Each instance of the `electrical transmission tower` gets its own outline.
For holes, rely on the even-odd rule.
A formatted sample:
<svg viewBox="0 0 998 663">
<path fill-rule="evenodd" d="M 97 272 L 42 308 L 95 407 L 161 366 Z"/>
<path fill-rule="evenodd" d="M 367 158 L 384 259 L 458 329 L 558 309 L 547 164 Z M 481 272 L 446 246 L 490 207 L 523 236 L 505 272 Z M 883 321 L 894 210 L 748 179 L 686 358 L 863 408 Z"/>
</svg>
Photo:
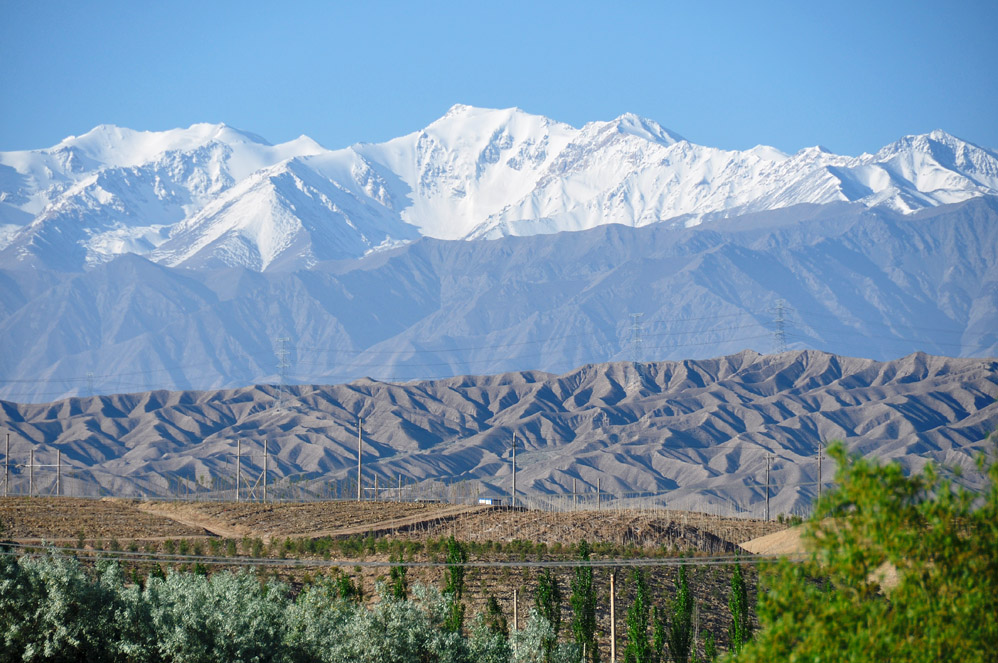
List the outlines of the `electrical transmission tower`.
<svg viewBox="0 0 998 663">
<path fill-rule="evenodd" d="M 773 334 L 776 353 L 781 353 L 786 352 L 787 348 L 786 343 L 786 321 L 785 314 L 789 309 L 784 300 L 780 299 L 773 308 L 769 310 L 775 314 L 774 322 L 775 326 Z"/>
<path fill-rule="evenodd" d="M 290 339 L 286 337 L 277 339 L 280 347 L 277 353 L 278 359 L 278 367 L 280 375 L 280 383 L 278 392 L 277 409 L 282 410 L 284 406 L 287 376 L 287 370 L 290 366 L 288 360 L 289 352 L 287 349 L 287 344 Z"/>
<path fill-rule="evenodd" d="M 644 313 L 631 313 L 630 316 L 632 318 L 631 331 L 632 359 L 634 363 L 638 363 L 642 357 L 642 339 L 641 335 L 643 328 L 639 321 Z"/>
</svg>

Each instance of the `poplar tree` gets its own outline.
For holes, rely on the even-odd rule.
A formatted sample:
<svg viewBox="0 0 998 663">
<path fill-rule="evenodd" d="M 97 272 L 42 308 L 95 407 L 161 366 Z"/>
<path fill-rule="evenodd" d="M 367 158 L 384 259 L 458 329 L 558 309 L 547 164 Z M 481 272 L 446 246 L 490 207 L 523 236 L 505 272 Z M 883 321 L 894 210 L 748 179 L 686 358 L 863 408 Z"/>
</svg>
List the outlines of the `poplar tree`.
<svg viewBox="0 0 998 663">
<path fill-rule="evenodd" d="M 648 637 L 650 604 L 644 571 L 634 568 L 632 572 L 632 578 L 635 584 L 635 597 L 627 613 L 627 640 L 624 652 L 624 663 L 651 663 L 652 649 Z"/>
<path fill-rule="evenodd" d="M 671 621 L 668 631 L 668 640 L 670 656 L 674 663 L 687 663 L 693 639 L 693 599 L 688 586 L 685 563 L 679 566 L 679 574 L 676 593 L 675 597 L 671 604 Z"/>
<path fill-rule="evenodd" d="M 562 596 L 556 577 L 550 569 L 543 569 L 538 575 L 538 588 L 535 602 L 538 613 L 547 620 L 552 630 L 552 635 L 543 641 L 544 658 L 546 662 L 551 660 L 551 656 L 557 641 L 561 625 L 561 606 Z"/>
<path fill-rule="evenodd" d="M 575 567 L 575 572 L 571 584 L 572 592 L 570 598 L 570 603 L 573 613 L 571 626 L 574 639 L 580 651 L 584 653 L 583 663 L 600 663 L 599 651 L 596 641 L 596 594 L 592 567 L 587 565 Z M 590 549 L 587 541 L 583 539 L 578 545 L 578 556 L 581 561 L 590 561 Z"/>
<path fill-rule="evenodd" d="M 463 626 L 465 611 L 465 607 L 462 601 L 463 597 L 465 569 L 464 565 L 467 561 L 467 553 L 464 547 L 451 535 L 447 541 L 447 563 L 446 582 L 444 593 L 448 601 L 448 613 L 444 623 L 445 630 L 455 633 L 460 633 Z"/>
</svg>

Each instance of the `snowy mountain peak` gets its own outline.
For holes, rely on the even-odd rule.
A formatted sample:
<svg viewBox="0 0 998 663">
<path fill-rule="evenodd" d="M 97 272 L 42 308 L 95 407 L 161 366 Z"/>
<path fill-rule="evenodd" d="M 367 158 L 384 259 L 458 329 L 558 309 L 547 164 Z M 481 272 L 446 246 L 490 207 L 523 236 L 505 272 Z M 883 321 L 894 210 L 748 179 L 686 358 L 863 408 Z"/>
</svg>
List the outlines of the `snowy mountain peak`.
<svg viewBox="0 0 998 663">
<path fill-rule="evenodd" d="M 665 145 L 671 145 L 685 139 L 680 135 L 670 131 L 653 120 L 641 117 L 632 113 L 626 113 L 616 118 L 613 122 L 620 132 L 634 135 L 649 141 Z"/>
<path fill-rule="evenodd" d="M 422 236 L 446 239 L 472 239 L 581 230 L 609 223 L 639 226 L 666 221 L 691 225 L 713 216 L 846 201 L 907 212 L 984 195 L 998 195 L 998 155 L 941 131 L 901 138 L 873 154 L 841 157 L 817 145 L 789 155 L 763 144 L 742 152 L 694 144 L 654 121 L 631 113 L 577 128 L 518 108 L 492 109 L 457 104 L 425 128 L 380 144 L 363 143 L 332 152 L 305 135 L 278 145 L 224 124 L 194 124 L 187 128 L 156 132 L 102 125 L 44 150 L 0 153 L 0 264 L 32 259 L 70 269 L 99 264 L 130 250 L 171 265 L 241 264 L 259 270 L 309 266 L 317 261 L 355 256 Z"/>
</svg>

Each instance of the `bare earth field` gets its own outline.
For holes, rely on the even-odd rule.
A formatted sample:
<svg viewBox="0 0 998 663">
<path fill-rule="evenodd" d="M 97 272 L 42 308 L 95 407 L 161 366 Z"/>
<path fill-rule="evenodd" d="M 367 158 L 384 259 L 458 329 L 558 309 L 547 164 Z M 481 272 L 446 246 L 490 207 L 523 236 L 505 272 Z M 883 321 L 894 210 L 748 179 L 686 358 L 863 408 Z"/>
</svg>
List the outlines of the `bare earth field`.
<svg viewBox="0 0 998 663">
<path fill-rule="evenodd" d="M 526 540 L 542 543 L 569 545 L 585 540 L 716 553 L 750 540 L 785 529 L 781 523 L 720 517 L 696 513 L 658 509 L 551 512 L 449 504 L 335 501 L 299 503 L 159 502 L 127 499 L 39 498 L 0 498 L 0 520 L 5 538 L 26 542 L 75 540 L 79 538 L 126 541 L 184 537 L 259 538 L 267 542 L 277 538 L 338 538 L 369 535 L 422 540 L 453 535 L 459 540 L 476 542 Z"/>
</svg>

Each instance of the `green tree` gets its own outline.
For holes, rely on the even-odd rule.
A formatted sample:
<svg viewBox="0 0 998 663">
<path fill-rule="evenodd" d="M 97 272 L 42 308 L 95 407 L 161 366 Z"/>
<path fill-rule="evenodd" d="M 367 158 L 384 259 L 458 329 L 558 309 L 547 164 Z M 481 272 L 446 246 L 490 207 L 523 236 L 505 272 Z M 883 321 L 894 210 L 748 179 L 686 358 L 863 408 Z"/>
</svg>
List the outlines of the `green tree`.
<svg viewBox="0 0 998 663">
<path fill-rule="evenodd" d="M 400 564 L 391 567 L 390 574 L 391 592 L 393 597 L 397 599 L 404 599 L 408 597 L 407 567 L 400 562 L 404 561 L 402 553 L 398 553 L 397 559 L 392 559 Z"/>
<path fill-rule="evenodd" d="M 464 565 L 467 561 L 467 553 L 465 547 L 461 544 L 451 535 L 446 542 L 447 554 L 446 558 L 447 566 L 444 594 L 449 604 L 448 616 L 444 623 L 444 628 L 453 633 L 460 633 L 463 626 L 465 611 L 463 600 L 465 569 Z"/>
<path fill-rule="evenodd" d="M 670 657 L 676 663 L 687 663 L 693 641 L 693 599 L 688 586 L 685 564 L 680 564 L 676 594 L 671 604 L 671 621 L 668 631 L 668 641 Z"/>
<path fill-rule="evenodd" d="M 549 569 L 543 569 L 538 576 L 538 587 L 535 602 L 538 613 L 548 622 L 552 631 L 552 636 L 544 642 L 544 661 L 549 662 L 560 632 L 561 624 L 561 608 L 562 596 L 555 574 Z"/>
<path fill-rule="evenodd" d="M 624 651 L 624 663 L 651 663 L 652 649 L 648 636 L 650 605 L 645 575 L 642 570 L 635 568 L 632 572 L 632 579 L 635 585 L 635 597 L 627 613 L 627 639 Z"/>
<path fill-rule="evenodd" d="M 736 562 L 732 574 L 730 586 L 729 607 L 732 620 L 729 630 L 729 634 L 731 651 L 738 653 L 752 636 L 752 624 L 750 620 L 750 616 L 747 587 L 740 564 Z"/>
<path fill-rule="evenodd" d="M 597 621 L 596 616 L 596 593 L 592 567 L 587 565 L 576 567 L 571 585 L 570 605 L 573 613 L 571 627 L 575 642 L 581 652 L 584 652 L 584 663 L 599 663 L 600 659 L 596 638 Z M 578 546 L 578 556 L 581 561 L 590 561 L 591 551 L 587 541 L 583 539 Z"/>
<path fill-rule="evenodd" d="M 998 621 L 995 608 L 998 604 L 998 464 L 979 463 L 989 482 L 981 494 L 957 489 L 930 465 L 920 473 L 906 477 L 899 464 L 880 464 L 848 455 L 840 442 L 829 447 L 829 455 L 837 462 L 836 487 L 818 502 L 814 516 L 805 524 L 804 536 L 812 552 L 803 564 L 783 561 L 763 573 L 759 609 L 761 632 L 742 652 L 739 661 L 814 660 L 877 661 L 914 662 L 956 661 L 973 663 L 998 660 Z M 883 574 L 888 565 L 897 571 L 897 584 L 887 588 Z"/>
<path fill-rule="evenodd" d="M 484 618 L 484 625 L 491 633 L 507 638 L 509 637 L 509 628 L 507 619 L 498 600 L 493 594 L 489 593 L 488 596 Z"/>
</svg>

